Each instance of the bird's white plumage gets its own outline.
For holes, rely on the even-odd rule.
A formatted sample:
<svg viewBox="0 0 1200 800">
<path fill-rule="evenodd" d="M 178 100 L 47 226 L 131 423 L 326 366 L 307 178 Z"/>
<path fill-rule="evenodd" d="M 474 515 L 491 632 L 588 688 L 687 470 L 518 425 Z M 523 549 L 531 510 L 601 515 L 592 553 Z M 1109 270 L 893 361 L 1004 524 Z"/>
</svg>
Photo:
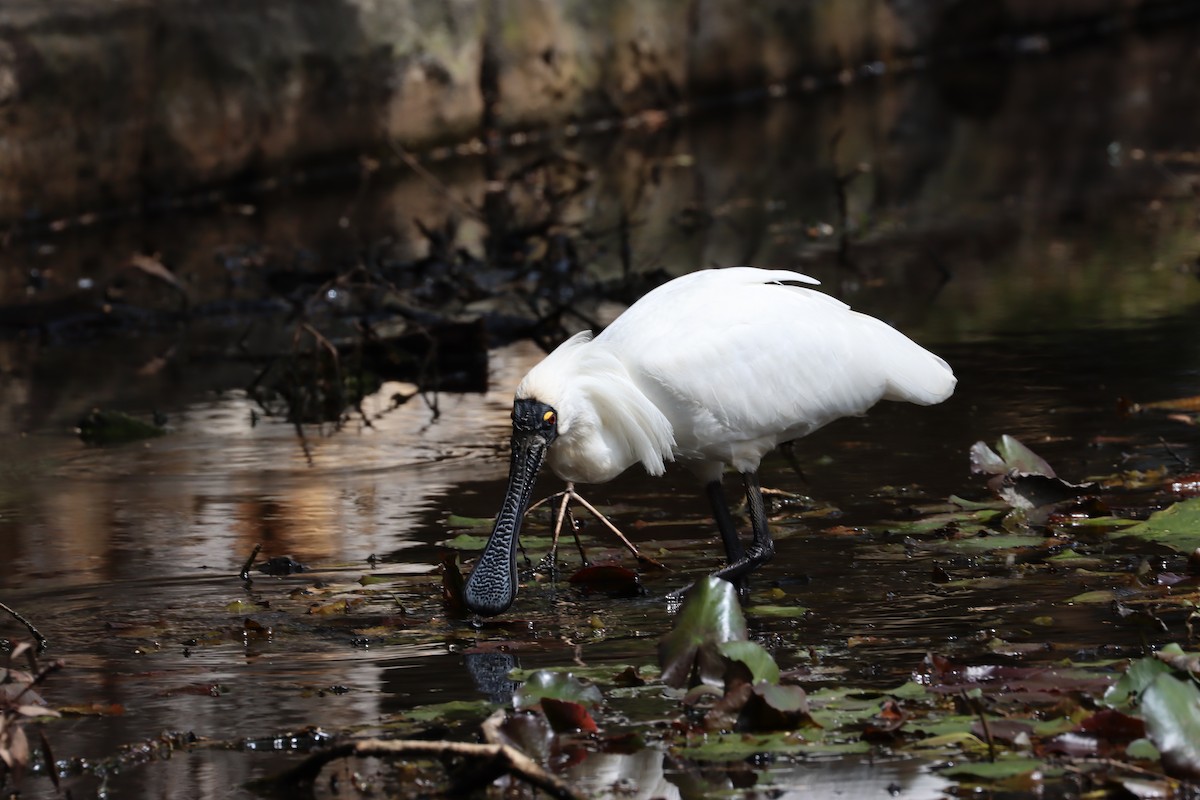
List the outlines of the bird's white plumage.
<svg viewBox="0 0 1200 800">
<path fill-rule="evenodd" d="M 818 283 L 801 273 L 740 267 L 700 271 L 678 278 L 648 293 L 593 340 L 587 332 L 569 339 L 526 375 L 515 396 L 539 400 L 558 411 L 558 435 L 547 455 L 547 464 L 564 480 L 585 483 L 605 482 L 639 461 L 652 474 L 661 474 L 665 461 L 679 460 L 707 481 L 717 479 L 726 463 L 741 472 L 755 472 L 763 455 L 779 444 L 805 435 L 840 417 L 861 414 L 883 398 L 931 405 L 949 397 L 957 383 L 948 364 L 878 319 L 852 311 L 847 305 L 823 293 L 787 283 Z"/>
</svg>

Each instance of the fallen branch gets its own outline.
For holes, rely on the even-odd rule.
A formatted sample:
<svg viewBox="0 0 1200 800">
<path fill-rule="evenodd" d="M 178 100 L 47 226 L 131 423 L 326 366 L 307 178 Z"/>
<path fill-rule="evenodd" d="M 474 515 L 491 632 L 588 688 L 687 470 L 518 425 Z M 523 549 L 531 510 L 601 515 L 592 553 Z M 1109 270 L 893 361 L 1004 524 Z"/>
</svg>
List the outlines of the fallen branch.
<svg viewBox="0 0 1200 800">
<path fill-rule="evenodd" d="M 26 627 L 30 633 L 37 641 L 37 652 L 41 653 L 45 651 L 48 641 L 37 629 L 31 622 L 18 612 L 0 601 L 0 610 L 9 614 Z"/>
<path fill-rule="evenodd" d="M 565 782 L 545 770 L 518 749 L 505 744 L 484 744 L 444 741 L 366 739 L 343 743 L 313 754 L 300 764 L 278 777 L 274 783 L 282 788 L 313 785 L 325 764 L 344 757 L 369 758 L 393 758 L 409 756 L 443 757 L 457 756 L 472 760 L 476 769 L 472 778 L 484 785 L 505 774 L 512 775 L 560 800 L 583 800 L 583 796 L 577 793 Z"/>
</svg>

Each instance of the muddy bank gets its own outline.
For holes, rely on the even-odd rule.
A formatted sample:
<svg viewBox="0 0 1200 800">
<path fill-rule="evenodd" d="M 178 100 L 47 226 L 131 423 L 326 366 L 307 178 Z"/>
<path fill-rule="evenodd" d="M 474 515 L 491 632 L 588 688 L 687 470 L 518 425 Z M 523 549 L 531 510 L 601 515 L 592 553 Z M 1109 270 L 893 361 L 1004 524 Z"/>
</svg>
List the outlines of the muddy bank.
<svg viewBox="0 0 1200 800">
<path fill-rule="evenodd" d="M 901 70 L 913 57 L 987 49 L 1019 32 L 1066 29 L 1071 37 L 1134 29 L 1141 21 L 1190 10 L 1190 3 L 1099 1 L 1080 3 L 896 3 L 874 0 L 796 4 L 782 0 L 620 3 L 452 0 L 273 2 L 261 4 L 79 0 L 54 4 L 17 0 L 0 8 L 0 220 L 37 221 L 86 212 L 88 221 L 160 204 L 201 187 L 279 178 L 302 165 L 353 163 L 355 153 L 385 154 L 388 139 L 410 148 L 475 141 L 491 132 L 556 127 L 666 108 L 732 92 L 793 88 L 812 78 L 835 82 L 872 63 Z M 1035 35 L 1018 48 L 1036 48 L 1045 42 Z"/>
</svg>

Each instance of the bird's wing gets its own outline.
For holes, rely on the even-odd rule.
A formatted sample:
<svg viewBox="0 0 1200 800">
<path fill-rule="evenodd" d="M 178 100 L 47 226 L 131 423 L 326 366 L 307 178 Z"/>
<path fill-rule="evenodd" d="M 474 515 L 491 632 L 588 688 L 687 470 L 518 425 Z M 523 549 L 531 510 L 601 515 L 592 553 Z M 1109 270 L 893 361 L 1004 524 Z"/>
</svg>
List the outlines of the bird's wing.
<svg viewBox="0 0 1200 800">
<path fill-rule="evenodd" d="M 837 299 L 816 291 L 772 282 L 781 280 L 813 282 L 798 273 L 742 268 L 705 271 L 661 287 L 635 304 L 595 341 L 614 350 L 671 422 L 681 457 L 704 458 L 757 467 L 757 458 L 782 441 L 802 436 L 839 417 L 861 414 L 883 398 L 925 403 L 937 402 L 951 394 L 955 379 L 946 363 L 879 320 L 854 312 Z"/>
</svg>

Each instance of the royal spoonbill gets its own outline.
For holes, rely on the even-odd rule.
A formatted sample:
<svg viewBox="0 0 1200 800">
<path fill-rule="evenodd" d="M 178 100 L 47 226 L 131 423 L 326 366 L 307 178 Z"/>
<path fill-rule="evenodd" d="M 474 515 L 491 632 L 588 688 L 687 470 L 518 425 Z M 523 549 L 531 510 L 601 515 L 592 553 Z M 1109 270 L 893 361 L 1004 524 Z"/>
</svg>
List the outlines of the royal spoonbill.
<svg viewBox="0 0 1200 800">
<path fill-rule="evenodd" d="M 604 483 L 639 462 L 650 475 L 662 475 L 667 462 L 681 462 L 703 482 L 729 563 L 714 574 L 736 581 L 774 555 L 757 472 L 762 457 L 778 445 L 802 437 L 841 417 L 861 415 L 882 399 L 929 405 L 950 397 L 957 381 L 948 364 L 879 319 L 856 312 L 829 295 L 799 285 L 819 282 L 798 272 L 736 267 L 698 271 L 672 280 L 640 298 L 597 337 L 586 331 L 571 337 L 530 370 L 517 387 L 512 414 L 512 448 L 507 492 L 489 539 L 465 586 L 467 608 L 481 615 L 499 615 L 511 606 L 518 589 L 516 550 L 523 517 L 543 459 L 567 483 Z M 726 465 L 742 474 L 753 538 L 744 548 L 722 490 L 721 477 Z"/>
</svg>

